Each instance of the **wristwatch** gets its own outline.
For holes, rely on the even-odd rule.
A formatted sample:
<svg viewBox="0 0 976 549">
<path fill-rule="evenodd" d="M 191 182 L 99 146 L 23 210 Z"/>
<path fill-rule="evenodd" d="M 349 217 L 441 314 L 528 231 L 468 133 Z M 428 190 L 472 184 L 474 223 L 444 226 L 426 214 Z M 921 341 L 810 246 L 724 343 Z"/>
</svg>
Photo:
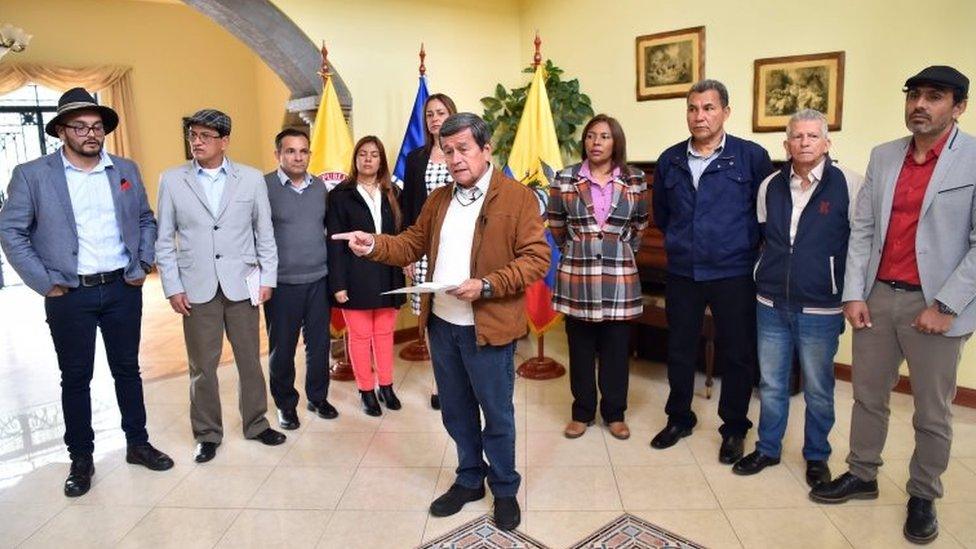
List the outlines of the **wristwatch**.
<svg viewBox="0 0 976 549">
<path fill-rule="evenodd" d="M 941 302 L 937 300 L 935 302 L 937 306 L 939 313 L 952 316 L 954 317 L 959 315 L 955 311 L 948 306 Z"/>
<path fill-rule="evenodd" d="M 493 297 L 494 290 L 492 285 L 488 279 L 482 277 L 482 283 L 481 298 L 489 298 Z"/>
</svg>

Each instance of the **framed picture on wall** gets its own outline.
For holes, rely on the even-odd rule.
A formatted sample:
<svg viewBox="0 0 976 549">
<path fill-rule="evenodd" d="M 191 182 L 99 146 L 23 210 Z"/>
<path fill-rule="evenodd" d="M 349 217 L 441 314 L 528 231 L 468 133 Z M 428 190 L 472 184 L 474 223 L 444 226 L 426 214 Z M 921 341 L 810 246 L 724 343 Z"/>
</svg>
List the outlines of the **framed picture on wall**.
<svg viewBox="0 0 976 549">
<path fill-rule="evenodd" d="M 639 101 L 680 97 L 684 97 L 693 84 L 704 77 L 705 26 L 690 28 L 636 37 L 636 96 Z"/>
<path fill-rule="evenodd" d="M 754 85 L 753 132 L 771 132 L 784 130 L 791 115 L 806 108 L 814 109 L 826 114 L 830 131 L 841 130 L 845 52 L 839 51 L 824 53 L 784 57 L 757 59 L 754 63 Z"/>
<path fill-rule="evenodd" d="M 184 154 L 186 160 L 192 160 L 193 158 L 189 141 L 188 140 L 188 123 L 191 117 L 183 117 L 181 126 L 183 143 L 184 147 Z"/>
</svg>

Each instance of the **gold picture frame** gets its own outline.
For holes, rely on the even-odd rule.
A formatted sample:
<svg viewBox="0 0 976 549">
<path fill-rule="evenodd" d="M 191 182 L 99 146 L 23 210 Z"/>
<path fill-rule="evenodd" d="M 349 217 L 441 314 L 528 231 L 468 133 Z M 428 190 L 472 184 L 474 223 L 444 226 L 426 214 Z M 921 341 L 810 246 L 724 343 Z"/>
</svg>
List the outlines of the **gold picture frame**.
<svg viewBox="0 0 976 549">
<path fill-rule="evenodd" d="M 771 132 L 784 130 L 791 115 L 804 108 L 811 108 L 820 111 L 827 117 L 829 130 L 834 131 L 840 130 L 842 124 L 845 51 L 835 51 L 826 53 L 759 59 L 754 61 L 753 114 L 753 132 Z"/>
<path fill-rule="evenodd" d="M 635 39 L 636 53 L 636 97 L 638 101 L 685 97 L 692 85 L 704 77 L 705 55 L 705 26 L 699 26 L 679 30 L 640 36 Z"/>
</svg>

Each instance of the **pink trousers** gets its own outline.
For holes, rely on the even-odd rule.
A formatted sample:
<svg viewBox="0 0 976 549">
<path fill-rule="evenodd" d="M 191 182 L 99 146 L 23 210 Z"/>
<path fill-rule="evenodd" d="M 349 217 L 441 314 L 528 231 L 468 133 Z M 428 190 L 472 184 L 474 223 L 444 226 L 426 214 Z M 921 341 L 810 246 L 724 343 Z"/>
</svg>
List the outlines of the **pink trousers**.
<svg viewBox="0 0 976 549">
<path fill-rule="evenodd" d="M 380 385 L 391 385 L 393 381 L 393 336 L 397 313 L 396 308 L 382 308 L 378 309 L 360 310 L 343 309 L 342 313 L 348 329 L 349 356 L 359 390 L 373 390 L 375 386 L 372 364 L 375 360 L 376 377 Z"/>
</svg>

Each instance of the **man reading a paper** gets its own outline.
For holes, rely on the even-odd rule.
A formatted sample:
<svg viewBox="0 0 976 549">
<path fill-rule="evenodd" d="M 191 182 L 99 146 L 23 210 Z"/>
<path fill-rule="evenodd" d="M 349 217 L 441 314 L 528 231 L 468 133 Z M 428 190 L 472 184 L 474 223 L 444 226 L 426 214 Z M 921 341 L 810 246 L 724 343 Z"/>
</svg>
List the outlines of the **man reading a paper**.
<svg viewBox="0 0 976 549">
<path fill-rule="evenodd" d="M 205 108 L 187 120 L 185 128 L 194 161 L 166 171 L 161 177 L 158 197 L 159 233 L 156 243 L 156 256 L 164 292 L 175 312 L 182 315 L 191 386 L 190 420 L 197 447 L 194 458 L 199 464 L 213 459 L 223 436 L 217 374 L 225 331 L 231 343 L 239 376 L 239 396 L 244 436 L 267 445 L 277 445 L 285 442 L 285 435 L 272 429 L 265 417 L 267 406 L 266 388 L 259 358 L 259 313 L 256 305 L 270 298 L 276 282 L 278 261 L 267 188 L 261 173 L 254 168 L 230 161 L 225 157 L 232 122 L 225 113 Z M 257 269 L 258 284 L 249 291 L 247 278 Z"/>
<path fill-rule="evenodd" d="M 457 287 L 443 292 L 423 293 L 419 329 L 427 330 L 444 425 L 456 444 L 458 455 L 457 478 L 449 490 L 430 505 L 431 515 L 448 516 L 458 512 L 465 503 L 484 498 L 486 478 L 495 500 L 494 517 L 499 529 L 515 529 L 521 520 L 516 495 L 522 478 L 515 469 L 515 428 L 513 398 L 515 340 L 527 334 L 523 290 L 547 273 L 550 257 L 536 198 L 532 191 L 491 167 L 491 132 L 483 120 L 470 112 L 449 116 L 440 128 L 440 144 L 455 183 L 435 190 L 426 201 L 417 222 L 398 236 L 374 235 L 359 231 L 334 235 L 334 239 L 348 240 L 351 251 L 379 262 L 405 267 L 425 255 L 429 256 L 428 282 Z"/>
</svg>

